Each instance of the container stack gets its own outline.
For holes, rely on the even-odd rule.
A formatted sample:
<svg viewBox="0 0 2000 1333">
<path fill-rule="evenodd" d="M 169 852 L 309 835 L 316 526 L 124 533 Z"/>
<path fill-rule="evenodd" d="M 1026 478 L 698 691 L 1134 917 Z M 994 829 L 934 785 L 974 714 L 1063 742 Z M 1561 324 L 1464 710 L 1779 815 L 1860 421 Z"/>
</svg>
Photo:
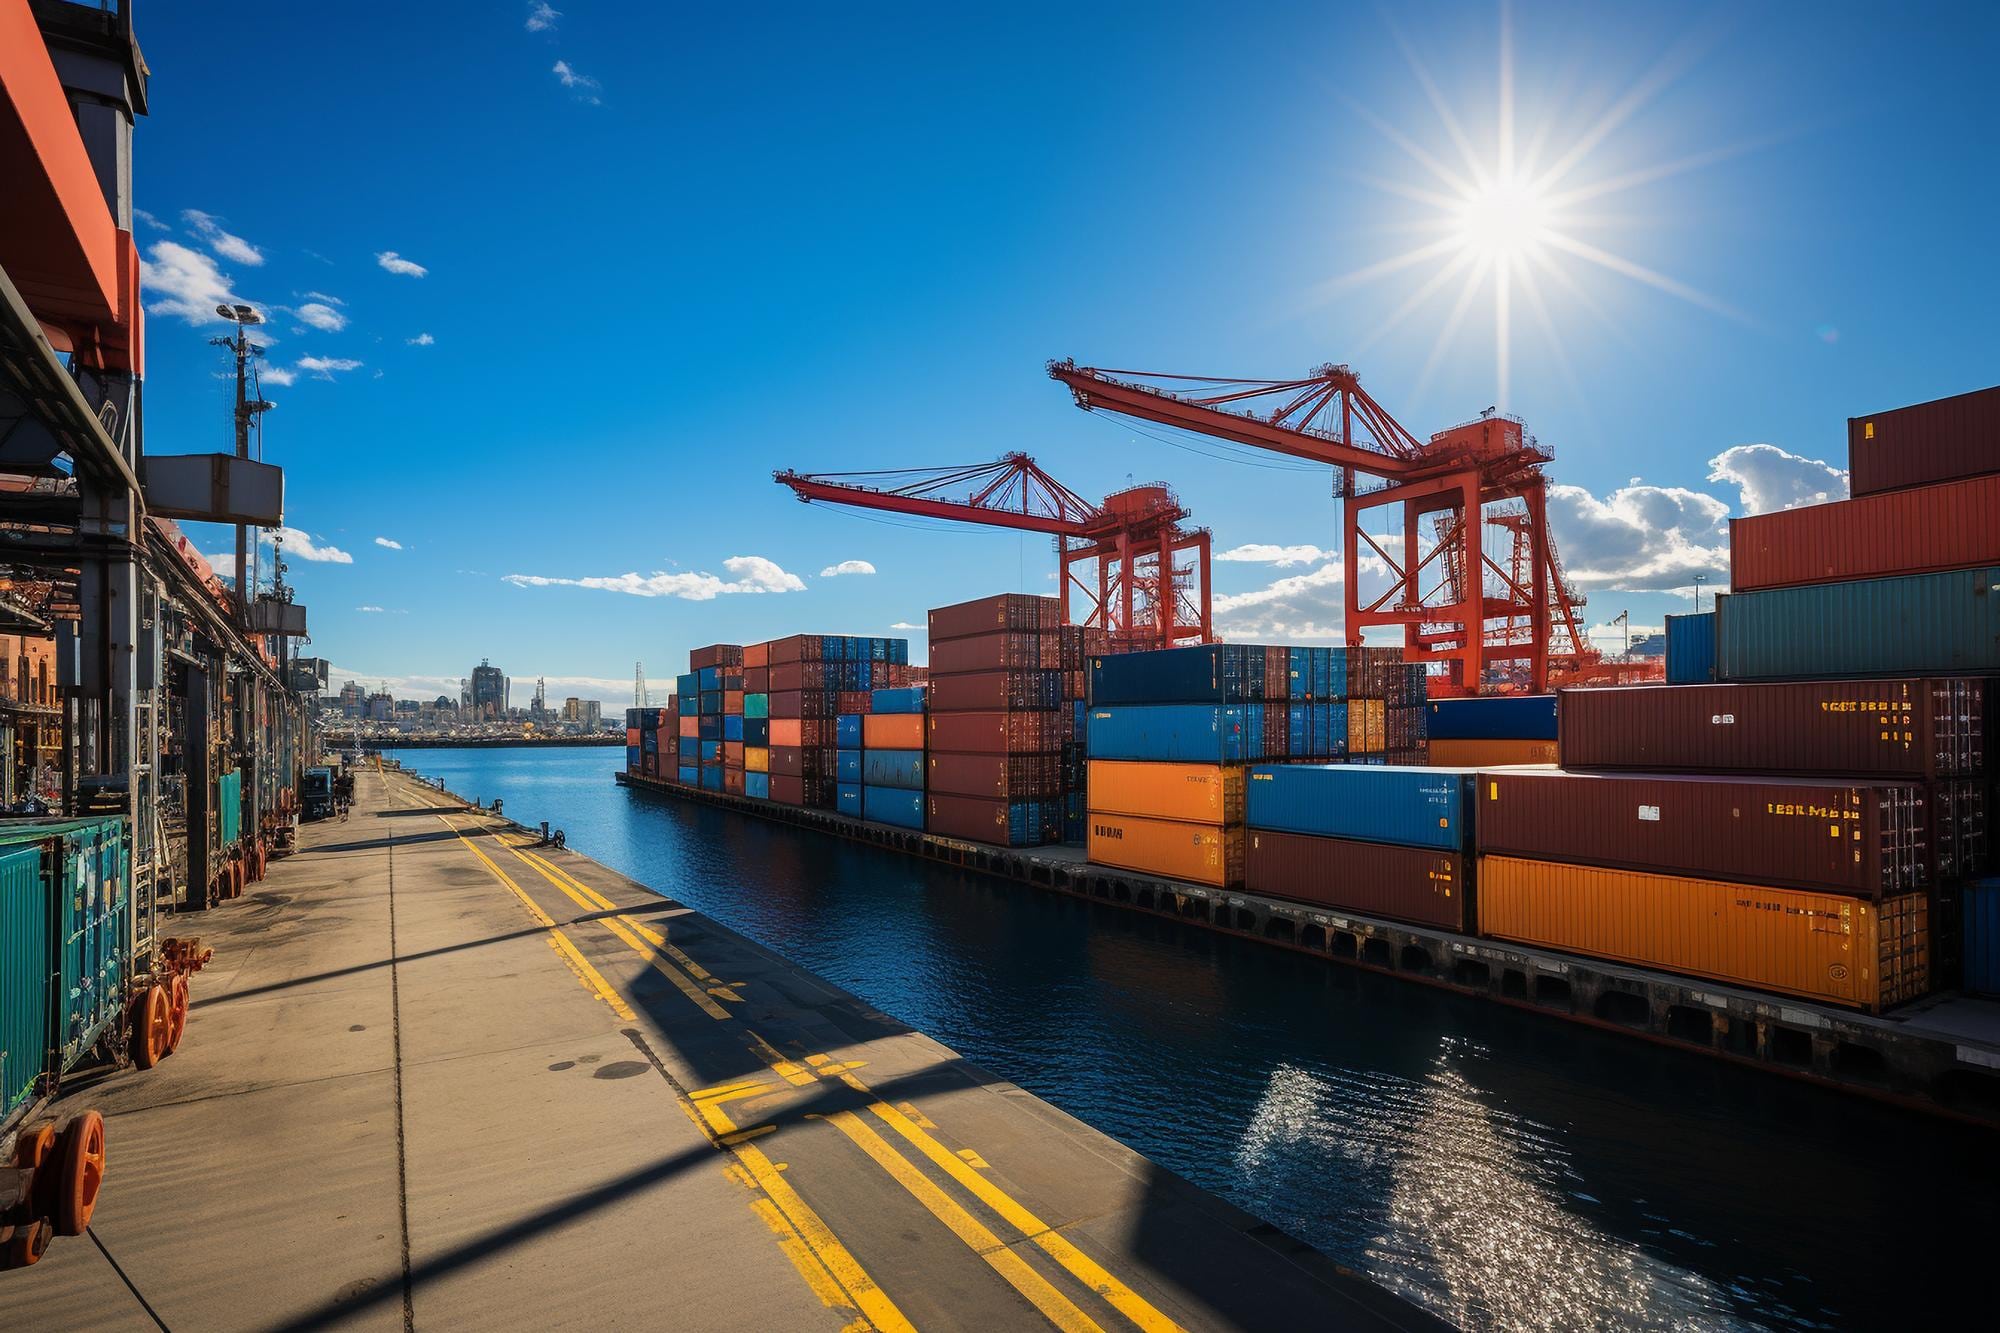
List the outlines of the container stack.
<svg viewBox="0 0 2000 1333">
<path fill-rule="evenodd" d="M 720 792 L 727 790 L 726 781 L 729 755 L 724 716 L 726 679 L 735 682 L 733 688 L 740 693 L 742 650 L 741 646 L 717 644 L 697 649 L 690 655 L 690 665 L 697 689 L 698 705 L 696 714 L 698 785 L 705 790 Z M 738 757 L 737 768 L 740 783 L 740 713 L 736 744 Z"/>
<path fill-rule="evenodd" d="M 1033 846 L 1060 840 L 1064 836 L 1065 747 L 1075 742 L 1073 698 L 1082 672 L 1082 637 L 1062 624 L 1057 599 L 1019 594 L 1002 594 L 929 612 L 929 680 L 926 704 L 926 829 L 942 835 L 1010 846 Z"/>
<path fill-rule="evenodd" d="M 925 790 L 926 767 L 924 689 L 912 687 L 875 689 L 868 697 L 869 710 L 857 718 L 860 740 L 857 808 L 852 812 L 868 820 L 916 830 L 924 829 L 926 809 Z"/>
<path fill-rule="evenodd" d="M 840 807 L 840 718 L 858 718 L 869 711 L 871 691 L 878 684 L 900 684 L 908 678 L 908 643 L 901 639 L 827 635 L 794 635 L 767 644 L 769 798 L 782 803 L 836 811 Z"/>
<path fill-rule="evenodd" d="M 1427 706 L 1429 758 L 1435 765 L 1472 767 L 1532 764 L 1554 764 L 1557 760 L 1557 698 L 1553 695 L 1503 695 L 1433 700 Z"/>
<path fill-rule="evenodd" d="M 1256 894 L 1308 903 L 1318 907 L 1400 920 L 1452 931 L 1467 931 L 1471 923 L 1471 797 L 1475 774 L 1462 768 L 1356 765 L 1256 765 L 1250 769 L 1247 787 L 1246 890 Z"/>
<path fill-rule="evenodd" d="M 676 698 L 678 702 L 676 768 L 672 771 L 675 779 L 685 785 L 698 786 L 700 781 L 699 698 L 699 674 L 691 671 L 677 677 Z M 664 765 L 661 776 L 666 776 Z"/>
<path fill-rule="evenodd" d="M 769 643 L 745 645 L 742 670 L 743 692 L 744 796 L 754 799 L 770 800 Z"/>
</svg>

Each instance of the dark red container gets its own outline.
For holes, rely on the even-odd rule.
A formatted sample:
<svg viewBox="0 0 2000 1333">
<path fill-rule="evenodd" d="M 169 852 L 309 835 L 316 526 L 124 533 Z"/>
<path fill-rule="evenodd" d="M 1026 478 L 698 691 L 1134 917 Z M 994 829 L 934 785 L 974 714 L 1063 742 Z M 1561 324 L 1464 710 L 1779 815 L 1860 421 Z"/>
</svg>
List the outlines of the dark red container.
<svg viewBox="0 0 2000 1333">
<path fill-rule="evenodd" d="M 933 682 L 927 693 L 926 706 L 929 711 L 993 711 L 1049 708 L 1063 697 L 1059 685 L 1047 672 L 1023 671 L 993 671 L 942 675 Z"/>
<path fill-rule="evenodd" d="M 1007 712 L 932 713 L 927 718 L 928 748 L 934 751 L 985 754 L 1029 753 L 1056 749 L 1061 743 L 1054 711 L 1014 711 Z"/>
<path fill-rule="evenodd" d="M 927 757 L 926 790 L 933 793 L 991 798 L 1004 801 L 1049 799 L 1063 794 L 1061 758 L 1056 754 L 1002 755 L 952 753 L 933 751 Z"/>
<path fill-rule="evenodd" d="M 1848 420 L 1850 493 L 1858 497 L 1985 473 L 2000 472 L 2000 386 Z"/>
<path fill-rule="evenodd" d="M 786 692 L 798 690 L 810 691 L 824 688 L 827 682 L 826 664 L 818 661 L 790 661 L 786 662 L 774 662 L 768 670 L 770 692 Z"/>
<path fill-rule="evenodd" d="M 803 694 L 797 690 L 770 692 L 768 698 L 768 716 L 772 718 L 799 718 L 803 716 Z"/>
<path fill-rule="evenodd" d="M 872 692 L 865 690 L 859 691 L 840 691 L 838 698 L 837 711 L 841 714 L 859 714 L 864 715 L 870 713 L 872 708 Z"/>
<path fill-rule="evenodd" d="M 1009 844 L 1009 804 L 1003 800 L 932 793 L 926 796 L 926 831 L 950 837 L 1001 845 Z"/>
<path fill-rule="evenodd" d="M 783 663 L 794 663 L 804 660 L 817 660 L 819 656 L 818 643 L 819 635 L 793 635 L 773 641 L 769 644 L 768 666 L 774 668 Z"/>
<path fill-rule="evenodd" d="M 933 677 L 957 673 L 1034 669 L 1042 666 L 1044 635 L 1025 631 L 1007 631 L 931 643 L 929 667 Z"/>
<path fill-rule="evenodd" d="M 1736 592 L 2000 565 L 2000 474 L 1996 474 L 1730 520 L 1731 589 Z"/>
<path fill-rule="evenodd" d="M 1036 631 L 1060 627 L 1060 607 L 1057 599 L 1023 594 L 1002 594 L 931 610 L 928 617 L 928 636 L 935 666 L 936 647 L 940 642 L 975 635 L 984 635 L 1002 631 Z"/>
<path fill-rule="evenodd" d="M 775 784 L 780 776 L 797 779 L 802 775 L 804 750 L 800 747 L 774 746 L 768 749 L 768 769 L 773 781 L 775 799 Z"/>
<path fill-rule="evenodd" d="M 1455 852 L 1256 830 L 1247 834 L 1245 892 L 1306 903 L 1329 910 L 1398 920 L 1471 934 L 1466 858 Z"/>
<path fill-rule="evenodd" d="M 1982 780 L 1950 779 L 1937 781 L 1931 789 L 1932 839 L 1939 882 L 1975 878 L 1985 874 L 1991 863 L 1989 788 Z"/>
<path fill-rule="evenodd" d="M 1771 778 L 1514 770 L 1482 772 L 1478 779 L 1474 824 L 1479 852 L 1850 895 L 1872 900 L 1925 888 L 1931 881 L 1930 814 L 1923 784 L 1845 784 Z"/>
<path fill-rule="evenodd" d="M 769 778 L 770 799 L 775 802 L 797 806 L 804 804 L 804 784 L 798 776 L 781 775 L 774 772 Z"/>
<path fill-rule="evenodd" d="M 732 767 L 725 765 L 723 773 L 723 788 L 725 793 L 740 795 L 744 794 L 744 770 L 739 767 Z"/>
<path fill-rule="evenodd" d="M 697 671 L 709 667 L 736 667 L 742 664 L 743 650 L 740 645 L 717 644 L 694 649 L 690 655 L 690 670 Z"/>
<path fill-rule="evenodd" d="M 1887 778 L 1982 775 L 1984 771 L 1983 682 L 1965 677 L 1860 681 L 1821 681 L 1567 689 L 1560 691 L 1558 710 L 1559 760 L 1564 769 L 1766 773 Z"/>
<path fill-rule="evenodd" d="M 723 762 L 726 767 L 742 768 L 744 745 L 741 741 L 723 741 Z"/>
<path fill-rule="evenodd" d="M 743 688 L 746 693 L 770 693 L 769 668 L 762 666 L 757 667 L 746 667 L 743 672 Z"/>
</svg>

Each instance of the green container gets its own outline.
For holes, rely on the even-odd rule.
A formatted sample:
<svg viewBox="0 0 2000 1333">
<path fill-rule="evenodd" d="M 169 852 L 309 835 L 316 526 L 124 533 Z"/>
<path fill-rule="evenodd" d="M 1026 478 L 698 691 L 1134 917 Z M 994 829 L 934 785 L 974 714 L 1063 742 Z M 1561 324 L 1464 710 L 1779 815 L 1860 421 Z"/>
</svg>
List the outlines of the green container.
<svg viewBox="0 0 2000 1333">
<path fill-rule="evenodd" d="M 218 841 L 220 848 L 226 849 L 238 842 L 241 832 L 242 798 L 242 778 L 241 769 L 220 776 L 217 783 Z"/>
<path fill-rule="evenodd" d="M 768 693 L 745 693 L 743 703 L 743 715 L 747 718 L 768 718 Z"/>
<path fill-rule="evenodd" d="M 32 1098 L 49 1062 L 51 1022 L 50 1009 L 54 955 L 51 948 L 50 901 L 44 884 L 42 848 L 22 845 L 0 852 L 0 1126 L 6 1125 L 17 1109 Z"/>
</svg>

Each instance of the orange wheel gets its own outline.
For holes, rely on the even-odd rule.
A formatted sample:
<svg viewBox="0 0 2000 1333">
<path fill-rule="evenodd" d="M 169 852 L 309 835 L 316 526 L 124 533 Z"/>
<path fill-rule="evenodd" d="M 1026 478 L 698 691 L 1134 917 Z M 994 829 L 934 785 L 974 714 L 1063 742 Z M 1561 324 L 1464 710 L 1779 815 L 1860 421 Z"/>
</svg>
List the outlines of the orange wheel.
<svg viewBox="0 0 2000 1333">
<path fill-rule="evenodd" d="M 86 1109 L 64 1125 L 54 1164 L 57 1174 L 54 1216 L 51 1220 L 58 1235 L 80 1236 L 89 1225 L 105 1174 L 106 1164 L 105 1126 L 101 1113 Z"/>
<path fill-rule="evenodd" d="M 257 876 L 260 881 L 266 878 L 268 871 L 268 848 L 260 844 L 257 854 Z"/>
<path fill-rule="evenodd" d="M 242 862 L 233 859 L 229 864 L 228 876 L 229 890 L 228 896 L 232 899 L 240 898 L 244 891 L 244 880 Z"/>
<path fill-rule="evenodd" d="M 132 1058 L 139 1069 L 151 1069 L 166 1055 L 168 1034 L 171 1026 L 171 1003 L 165 987 L 156 984 L 150 986 L 134 1001 L 131 1043 Z"/>
<path fill-rule="evenodd" d="M 53 1123 L 45 1122 L 21 1132 L 16 1141 L 14 1155 L 14 1166 L 26 1169 L 33 1169 L 39 1166 L 48 1156 L 55 1143 L 56 1131 Z"/>
<path fill-rule="evenodd" d="M 176 1051 L 185 1033 L 189 1014 L 190 989 L 186 974 L 176 974 L 169 987 L 169 1019 L 165 1054 L 170 1055 Z"/>
<path fill-rule="evenodd" d="M 53 1238 L 53 1232 L 46 1222 L 37 1220 L 30 1223 L 18 1225 L 14 1236 L 0 1245 L 0 1270 L 31 1266 L 43 1256 Z"/>
</svg>

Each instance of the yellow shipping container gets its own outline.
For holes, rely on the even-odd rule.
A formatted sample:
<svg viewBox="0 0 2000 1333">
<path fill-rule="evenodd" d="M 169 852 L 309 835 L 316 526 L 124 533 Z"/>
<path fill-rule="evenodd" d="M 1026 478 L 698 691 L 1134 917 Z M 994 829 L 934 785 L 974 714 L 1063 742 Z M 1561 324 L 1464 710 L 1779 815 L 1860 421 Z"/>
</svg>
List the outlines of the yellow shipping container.
<svg viewBox="0 0 2000 1333">
<path fill-rule="evenodd" d="M 744 750 L 744 767 L 747 772 L 769 772 L 769 751 L 767 747 L 752 747 L 746 746 Z"/>
<path fill-rule="evenodd" d="M 1350 699 L 1347 706 L 1348 754 L 1374 754 L 1386 751 L 1386 703 L 1380 699 Z"/>
<path fill-rule="evenodd" d="M 1243 828 L 1106 813 L 1089 814 L 1088 860 L 1099 864 L 1223 888 L 1241 885 L 1245 841 Z"/>
<path fill-rule="evenodd" d="M 1557 763 L 1557 742 L 1549 740 L 1493 739 L 1431 739 L 1428 743 L 1428 763 L 1444 767 L 1483 767 L 1525 765 L 1553 765 Z"/>
<path fill-rule="evenodd" d="M 1917 892 L 1876 903 L 1841 896 L 1498 856 L 1481 856 L 1475 897 L 1479 934 L 1876 1011 L 1927 993 L 1929 938 L 1927 897 Z"/>
<path fill-rule="evenodd" d="M 1088 798 L 1090 811 L 1219 825 L 1243 823 L 1245 769 L 1218 765 L 1157 762 L 1119 762 L 1095 760 L 1088 763 Z"/>
</svg>

